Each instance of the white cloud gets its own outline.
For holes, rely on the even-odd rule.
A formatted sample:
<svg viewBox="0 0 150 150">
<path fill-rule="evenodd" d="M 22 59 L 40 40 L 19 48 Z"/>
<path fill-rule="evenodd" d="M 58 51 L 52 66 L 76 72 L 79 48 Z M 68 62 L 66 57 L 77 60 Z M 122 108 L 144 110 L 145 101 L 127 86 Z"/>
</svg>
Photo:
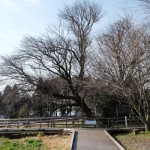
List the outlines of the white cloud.
<svg viewBox="0 0 150 150">
<path fill-rule="evenodd" d="M 13 29 L 9 28 L 7 29 L 6 30 L 2 32 L 1 30 L 0 34 L 0 38 L 3 38 L 7 40 L 10 39 L 12 39 L 12 37 L 15 38 L 19 36 L 18 32 Z"/>
<path fill-rule="evenodd" d="M 35 6 L 40 4 L 41 0 L 0 0 L 0 6 L 6 7 L 12 10 L 18 11 L 23 10 L 21 9 L 25 6 Z"/>
<path fill-rule="evenodd" d="M 24 0 L 26 3 L 32 6 L 37 5 L 40 3 L 40 0 Z"/>
<path fill-rule="evenodd" d="M 17 10 L 17 11 L 21 9 L 19 6 L 18 4 L 17 6 L 16 0 L 1 0 L 0 3 L 0 5 L 2 5 L 11 9 L 16 10 Z"/>
<path fill-rule="evenodd" d="M 15 36 L 16 35 L 18 35 L 17 31 L 14 30 L 9 28 L 7 31 L 8 31 L 8 33 Z"/>
<path fill-rule="evenodd" d="M 9 35 L 4 33 L 0 33 L 0 39 L 3 38 L 9 38 Z"/>
</svg>

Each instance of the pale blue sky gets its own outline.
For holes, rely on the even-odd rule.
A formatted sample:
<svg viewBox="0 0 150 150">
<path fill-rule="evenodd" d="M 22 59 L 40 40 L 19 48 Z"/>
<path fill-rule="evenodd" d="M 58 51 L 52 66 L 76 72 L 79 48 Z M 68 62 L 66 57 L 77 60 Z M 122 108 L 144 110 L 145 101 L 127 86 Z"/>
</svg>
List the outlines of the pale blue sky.
<svg viewBox="0 0 150 150">
<path fill-rule="evenodd" d="M 26 34 L 27 35 L 39 35 L 39 34 L 44 32 L 45 28 L 50 24 L 57 24 L 57 16 L 58 12 L 62 9 L 65 4 L 69 4 L 77 0 L 0 0 L 0 55 L 4 55 L 9 54 L 15 51 L 16 47 L 19 47 L 20 42 Z M 92 0 L 97 2 L 101 3 L 103 8 L 104 16 L 98 26 L 97 26 L 96 30 L 103 30 L 103 28 L 111 22 L 117 19 L 119 15 L 123 15 L 123 11 L 126 11 L 126 9 L 132 8 L 133 4 L 132 0 Z"/>
</svg>

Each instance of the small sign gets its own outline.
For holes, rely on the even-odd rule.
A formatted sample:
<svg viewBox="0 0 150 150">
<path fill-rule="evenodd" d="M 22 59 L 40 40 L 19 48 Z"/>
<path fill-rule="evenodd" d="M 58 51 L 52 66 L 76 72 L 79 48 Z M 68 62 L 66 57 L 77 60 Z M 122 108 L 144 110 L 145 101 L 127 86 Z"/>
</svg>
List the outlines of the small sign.
<svg viewBox="0 0 150 150">
<path fill-rule="evenodd" d="M 85 125 L 96 125 L 96 120 L 85 120 Z"/>
</svg>

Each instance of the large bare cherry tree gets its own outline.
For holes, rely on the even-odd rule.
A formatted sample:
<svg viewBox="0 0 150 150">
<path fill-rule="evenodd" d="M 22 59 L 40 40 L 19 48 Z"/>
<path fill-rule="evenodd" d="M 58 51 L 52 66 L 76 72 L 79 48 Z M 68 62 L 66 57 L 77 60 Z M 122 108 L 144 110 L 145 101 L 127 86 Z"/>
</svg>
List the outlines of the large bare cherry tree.
<svg viewBox="0 0 150 150">
<path fill-rule="evenodd" d="M 109 27 L 108 31 L 101 35 L 97 38 L 99 53 L 99 58 L 96 66 L 99 71 L 98 76 L 105 81 L 108 85 L 110 91 L 108 92 L 116 93 L 124 103 L 127 103 L 134 111 L 138 115 L 140 119 L 145 125 L 146 130 L 150 130 L 150 92 L 149 88 L 150 84 L 150 61 L 149 59 L 150 55 L 149 28 L 145 25 L 139 26 L 141 25 L 135 25 L 131 20 L 127 18 L 123 18 Z"/>
<path fill-rule="evenodd" d="M 62 88 L 62 92 L 53 92 L 52 96 L 60 100 L 67 100 L 67 105 L 78 106 L 82 108 L 83 112 L 87 115 L 91 116 L 91 109 L 87 106 L 86 99 L 88 93 L 83 89 L 87 86 L 88 82 L 92 82 L 87 71 L 89 65 L 88 58 L 88 54 L 92 42 L 91 38 L 91 34 L 93 26 L 96 23 L 101 19 L 102 15 L 102 10 L 101 6 L 97 3 L 92 2 L 84 0 L 84 1 L 77 2 L 70 6 L 65 6 L 63 10 L 59 12 L 60 26 L 53 28 L 49 27 L 44 35 L 39 37 L 35 37 L 29 36 L 24 38 L 20 49 L 17 54 L 9 57 L 3 57 L 3 63 L 1 67 L 1 75 L 10 79 L 16 80 L 21 84 L 34 86 L 39 88 L 44 92 L 50 91 L 43 85 L 38 86 L 38 79 L 41 77 L 46 80 L 50 77 L 59 78 L 63 81 L 65 86 L 68 90 L 65 95 Z"/>
</svg>

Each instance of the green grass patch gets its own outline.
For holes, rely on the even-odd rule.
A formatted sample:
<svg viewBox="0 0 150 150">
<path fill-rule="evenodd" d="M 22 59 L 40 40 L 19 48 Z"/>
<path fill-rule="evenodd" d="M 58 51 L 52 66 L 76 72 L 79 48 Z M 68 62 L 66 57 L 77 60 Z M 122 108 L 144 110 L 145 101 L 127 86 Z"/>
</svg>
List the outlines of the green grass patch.
<svg viewBox="0 0 150 150">
<path fill-rule="evenodd" d="M 11 140 L 7 138 L 1 138 L 0 143 L 0 150 L 39 150 L 40 146 L 42 143 L 42 141 L 41 140 L 27 139 L 26 139 L 22 142 L 17 141 L 19 140 Z"/>
</svg>

